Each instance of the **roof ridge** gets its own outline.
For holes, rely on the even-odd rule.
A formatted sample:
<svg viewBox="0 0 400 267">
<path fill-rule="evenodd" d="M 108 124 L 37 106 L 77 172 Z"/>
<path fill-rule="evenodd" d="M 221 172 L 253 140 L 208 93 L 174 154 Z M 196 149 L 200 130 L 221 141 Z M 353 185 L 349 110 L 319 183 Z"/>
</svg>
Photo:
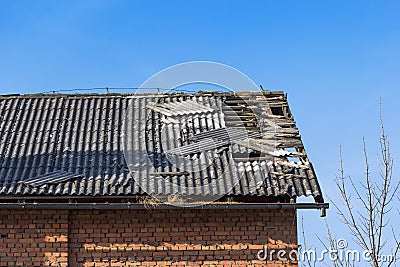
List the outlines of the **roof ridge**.
<svg viewBox="0 0 400 267">
<path fill-rule="evenodd" d="M 184 95 L 191 96 L 204 96 L 215 95 L 219 96 L 232 95 L 250 95 L 261 92 L 265 95 L 285 95 L 284 91 L 248 91 L 228 92 L 206 91 L 200 91 L 195 93 L 181 92 L 162 92 L 158 93 L 152 92 L 128 93 L 86 93 L 64 94 L 60 93 L 48 94 L 39 93 L 35 94 L 8 94 L 0 95 L 0 99 L 17 98 L 75 98 L 89 98 L 93 97 L 96 98 L 121 97 L 144 96 L 160 96 L 164 95 L 169 96 L 180 96 Z"/>
</svg>

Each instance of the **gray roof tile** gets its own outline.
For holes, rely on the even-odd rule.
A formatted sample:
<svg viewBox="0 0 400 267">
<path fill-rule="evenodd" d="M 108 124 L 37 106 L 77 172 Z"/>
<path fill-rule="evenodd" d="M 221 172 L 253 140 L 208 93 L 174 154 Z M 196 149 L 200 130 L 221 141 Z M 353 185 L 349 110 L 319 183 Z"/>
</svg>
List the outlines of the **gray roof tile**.
<svg viewBox="0 0 400 267">
<path fill-rule="evenodd" d="M 266 92 L 262 95 L 248 92 L 237 95 L 229 93 L 209 94 L 178 94 L 164 95 L 160 103 L 158 95 L 145 94 L 141 95 L 35 95 L 0 97 L 0 196 L 28 195 L 33 196 L 46 195 L 63 196 L 129 196 L 143 194 L 150 191 L 156 194 L 173 194 L 178 191 L 190 195 L 218 195 L 227 193 L 231 195 L 278 196 L 295 196 L 312 195 L 318 201 L 323 201 L 322 194 L 314 171 L 305 151 L 284 94 L 279 92 Z M 190 157 L 197 158 L 196 163 L 186 165 L 183 171 L 170 162 L 166 155 L 168 150 L 173 151 L 180 147 L 185 149 L 205 140 L 216 140 L 220 143 L 208 147 L 205 153 L 185 153 Z M 138 155 L 124 150 L 123 137 L 130 142 L 128 146 L 139 151 L 146 151 L 157 172 L 153 173 L 148 169 L 131 174 L 124 156 L 133 157 Z M 138 126 L 136 131 L 124 136 L 124 120 L 127 107 L 133 107 L 129 122 Z M 227 142 L 222 142 L 228 132 L 250 133 L 248 145 L 234 138 Z M 219 154 L 214 160 L 213 167 L 200 168 L 206 153 Z M 140 156 L 127 161 L 142 164 Z M 147 137 L 145 145 L 139 140 Z M 240 130 L 231 130 L 242 125 Z M 298 158 L 292 163 L 289 158 Z M 269 151 L 274 146 L 277 151 Z M 160 175 L 164 179 L 154 179 Z M 195 187 L 200 184 L 209 186 Z"/>
</svg>

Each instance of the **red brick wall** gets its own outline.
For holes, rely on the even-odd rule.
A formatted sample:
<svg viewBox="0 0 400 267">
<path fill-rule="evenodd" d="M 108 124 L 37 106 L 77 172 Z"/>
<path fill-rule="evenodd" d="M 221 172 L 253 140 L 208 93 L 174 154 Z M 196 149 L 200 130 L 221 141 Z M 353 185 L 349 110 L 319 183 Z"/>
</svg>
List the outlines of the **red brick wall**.
<svg viewBox="0 0 400 267">
<path fill-rule="evenodd" d="M 292 250 L 297 248 L 296 216 L 294 210 L 200 210 L 151 210 L 0 210 L 0 266 L 69 266 L 74 267 L 87 266 L 245 266 L 298 266 L 296 261 L 262 261 L 257 259 L 257 253 L 267 245 L 269 250 L 276 249 Z"/>
<path fill-rule="evenodd" d="M 63 266 L 68 266 L 68 211 L 64 210 L 36 210 L 26 211 L 0 210 L 0 266 L 58 266 L 50 264 L 58 262 Z"/>
</svg>

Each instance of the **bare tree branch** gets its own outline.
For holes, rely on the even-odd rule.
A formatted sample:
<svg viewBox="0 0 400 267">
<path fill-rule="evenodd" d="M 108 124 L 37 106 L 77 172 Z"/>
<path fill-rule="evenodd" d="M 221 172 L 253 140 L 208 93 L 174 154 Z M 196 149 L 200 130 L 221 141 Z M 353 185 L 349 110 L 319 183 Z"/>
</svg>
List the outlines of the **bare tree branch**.
<svg viewBox="0 0 400 267">
<path fill-rule="evenodd" d="M 362 183 L 355 183 L 351 177 L 345 175 L 343 164 L 343 158 L 342 149 L 340 146 L 340 161 L 339 176 L 334 179 L 340 196 L 339 200 L 333 201 L 330 197 L 329 199 L 337 211 L 341 222 L 346 225 L 355 243 L 363 249 L 370 252 L 371 261 L 370 265 L 375 267 L 386 266 L 390 266 L 396 261 L 400 248 L 400 235 L 394 229 L 389 216 L 396 216 L 400 220 L 400 212 L 394 213 L 393 206 L 393 202 L 400 199 L 398 195 L 400 184 L 399 180 L 393 178 L 393 168 L 394 162 L 391 155 L 390 144 L 387 137 L 383 121 L 382 110 L 382 105 L 380 102 L 380 122 L 381 134 L 379 140 L 380 149 L 379 160 L 379 164 L 380 168 L 377 176 L 371 174 L 370 165 L 365 138 L 363 138 L 363 152 L 365 168 L 364 178 Z M 394 257 L 389 261 L 381 261 L 381 254 L 386 251 L 389 237 L 395 242 L 395 246 L 391 252 Z M 329 248 L 334 249 L 337 245 L 329 227 L 327 226 Z M 334 262 L 334 266 L 354 266 L 354 264 L 342 259 Z M 355 194 L 356 198 L 352 198 L 351 193 Z M 321 243 L 324 241 L 318 238 Z"/>
</svg>

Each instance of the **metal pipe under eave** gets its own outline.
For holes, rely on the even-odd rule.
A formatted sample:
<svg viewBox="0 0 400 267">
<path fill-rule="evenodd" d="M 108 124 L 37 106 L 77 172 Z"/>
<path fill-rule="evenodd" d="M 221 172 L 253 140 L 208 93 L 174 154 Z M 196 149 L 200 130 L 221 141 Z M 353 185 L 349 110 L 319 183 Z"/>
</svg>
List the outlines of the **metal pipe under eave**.
<svg viewBox="0 0 400 267">
<path fill-rule="evenodd" d="M 294 210 L 303 209 L 319 209 L 321 218 L 326 216 L 326 211 L 329 207 L 329 203 L 252 203 L 228 204 L 209 204 L 197 206 L 177 206 L 166 204 L 151 204 L 125 203 L 36 203 L 38 202 L 30 203 L 21 202 L 19 203 L 0 203 L 0 209 L 68 209 L 72 210 L 77 209 L 146 209 L 296 209 Z"/>
</svg>

